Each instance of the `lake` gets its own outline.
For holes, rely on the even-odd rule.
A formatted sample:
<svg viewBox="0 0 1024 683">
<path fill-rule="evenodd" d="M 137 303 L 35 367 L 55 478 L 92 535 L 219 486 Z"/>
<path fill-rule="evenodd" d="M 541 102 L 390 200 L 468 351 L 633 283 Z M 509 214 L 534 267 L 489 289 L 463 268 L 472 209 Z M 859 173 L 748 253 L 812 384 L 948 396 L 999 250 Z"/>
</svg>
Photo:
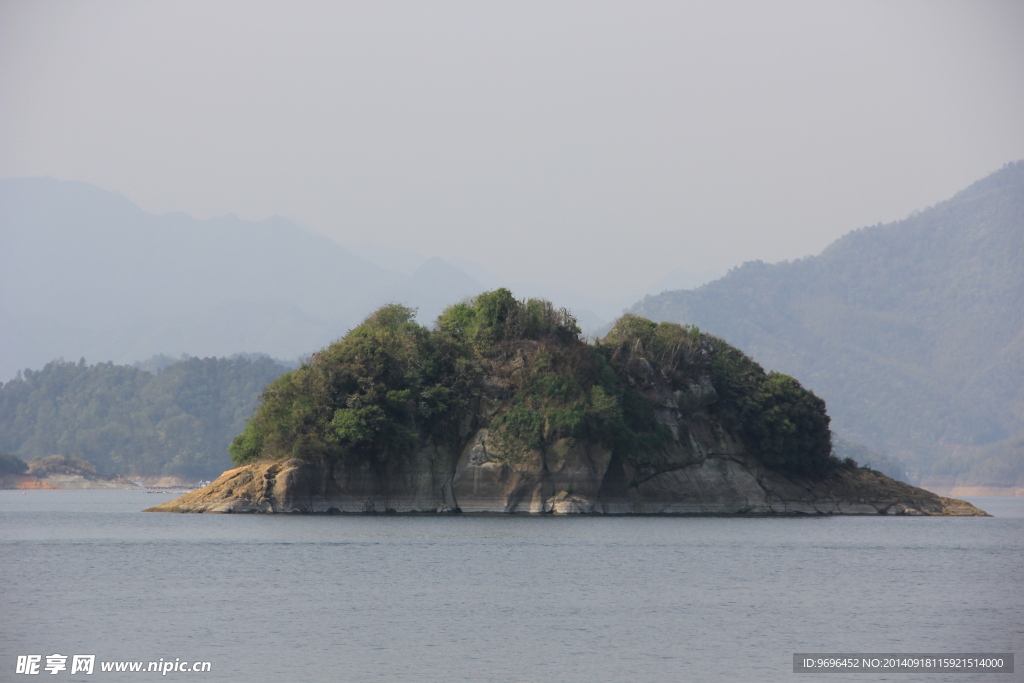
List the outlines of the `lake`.
<svg viewBox="0 0 1024 683">
<path fill-rule="evenodd" d="M 63 671 L 44 680 L 361 681 L 918 681 L 1024 681 L 1024 663 L 1016 662 L 1016 674 L 793 674 L 794 652 L 1024 652 L 1024 498 L 971 499 L 995 518 L 816 517 L 812 518 L 634 517 L 183 515 L 139 512 L 174 496 L 128 491 L 0 491 L 0 680 L 34 680 L 14 673 L 18 655 L 51 655 L 95 654 L 96 670 L 91 676 Z M 209 672 L 119 673 L 99 671 L 102 662 L 161 660 L 211 663 Z"/>
</svg>

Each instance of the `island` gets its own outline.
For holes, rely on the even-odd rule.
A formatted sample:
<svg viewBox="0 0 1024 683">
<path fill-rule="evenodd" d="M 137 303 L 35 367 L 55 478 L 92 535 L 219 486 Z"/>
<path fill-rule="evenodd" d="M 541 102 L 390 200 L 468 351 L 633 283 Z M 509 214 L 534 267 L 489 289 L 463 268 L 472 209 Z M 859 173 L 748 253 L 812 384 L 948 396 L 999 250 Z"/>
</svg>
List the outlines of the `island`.
<svg viewBox="0 0 1024 683">
<path fill-rule="evenodd" d="M 256 412 L 229 448 L 235 466 L 209 485 L 148 510 L 160 512 L 285 513 L 439 513 L 779 515 L 881 514 L 987 516 L 965 501 L 938 496 L 833 456 L 826 403 L 790 376 L 765 370 L 741 351 L 697 328 L 624 315 L 606 336 L 592 343 L 582 338 L 572 313 L 541 299 L 518 300 L 504 288 L 449 306 L 430 329 L 415 323 L 415 310 L 396 304 L 383 306 L 345 336 L 265 387 Z"/>
</svg>

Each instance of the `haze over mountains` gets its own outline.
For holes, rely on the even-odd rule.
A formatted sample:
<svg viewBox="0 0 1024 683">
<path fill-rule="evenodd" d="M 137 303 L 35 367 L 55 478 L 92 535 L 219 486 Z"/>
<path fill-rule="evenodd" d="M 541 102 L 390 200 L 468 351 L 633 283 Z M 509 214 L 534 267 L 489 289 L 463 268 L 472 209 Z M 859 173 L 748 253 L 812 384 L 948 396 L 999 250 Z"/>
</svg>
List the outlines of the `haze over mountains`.
<svg viewBox="0 0 1024 683">
<path fill-rule="evenodd" d="M 641 300 L 631 311 L 653 319 L 693 324 L 738 346 L 768 368 L 793 375 L 827 401 L 834 428 L 840 435 L 903 460 L 913 476 L 942 475 L 980 485 L 1024 485 L 1024 161 L 1009 165 L 941 203 L 896 222 L 854 230 L 816 256 L 774 264 L 751 262 L 730 271 L 726 276 L 693 291 L 667 292 Z"/>
<path fill-rule="evenodd" d="M 833 428 L 841 437 L 896 459 L 916 483 L 931 477 L 977 485 L 1024 485 L 1024 162 L 1013 163 L 941 203 L 896 222 L 852 231 L 816 256 L 774 264 L 750 262 L 707 284 L 690 290 L 714 274 L 670 273 L 647 291 L 677 288 L 636 302 L 631 311 L 652 319 L 694 324 L 738 346 L 767 368 L 792 375 L 827 400 Z M 199 221 L 182 214 L 150 215 L 122 196 L 86 184 L 35 178 L 0 180 L 0 381 L 27 367 L 39 368 L 57 357 L 129 363 L 157 354 L 215 356 L 258 351 L 288 360 L 313 352 L 345 333 L 383 302 L 396 301 L 420 308 L 419 320 L 429 323 L 446 305 L 484 290 L 508 285 L 519 297 L 540 296 L 571 308 L 588 330 L 598 330 L 637 297 L 608 302 L 576 292 L 546 291 L 527 282 L 506 282 L 484 263 L 434 257 L 368 243 L 342 246 L 282 218 L 253 223 L 231 216 Z"/>
<path fill-rule="evenodd" d="M 263 352 L 288 361 L 312 352 L 344 334 L 385 301 L 397 301 L 419 308 L 419 319 L 429 324 L 447 304 L 507 283 L 521 296 L 543 296 L 572 307 L 587 330 L 603 326 L 643 293 L 643 286 L 613 303 L 574 293 L 548 291 L 525 282 L 505 283 L 484 266 L 467 262 L 454 263 L 396 249 L 363 245 L 348 249 L 280 217 L 254 223 L 231 215 L 200 221 L 179 213 L 156 215 L 145 212 L 123 196 L 82 183 L 40 178 L 0 180 L 0 382 L 26 367 L 38 368 L 57 357 L 129 363 L 161 353 L 170 355 L 227 356 L 241 352 Z"/>
</svg>

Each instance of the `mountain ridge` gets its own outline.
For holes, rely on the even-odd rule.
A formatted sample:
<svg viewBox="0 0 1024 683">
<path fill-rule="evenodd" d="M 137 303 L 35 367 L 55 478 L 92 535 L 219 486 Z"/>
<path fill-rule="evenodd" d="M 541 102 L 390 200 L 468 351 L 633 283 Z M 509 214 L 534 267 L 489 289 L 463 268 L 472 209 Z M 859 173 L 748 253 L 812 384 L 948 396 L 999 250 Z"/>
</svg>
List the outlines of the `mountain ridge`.
<svg viewBox="0 0 1024 683">
<path fill-rule="evenodd" d="M 19 369 L 41 366 L 58 357 L 130 363 L 156 354 L 218 356 L 255 351 L 293 360 L 341 336 L 382 303 L 394 300 L 419 309 L 419 319 L 430 322 L 447 303 L 507 284 L 482 265 L 461 259 L 423 256 L 392 247 L 366 244 L 342 245 L 280 216 L 252 222 L 231 214 L 198 220 L 180 212 L 148 213 L 122 194 L 81 182 L 39 177 L 0 179 L 0 381 L 14 376 Z M 610 303 L 577 292 L 557 292 L 526 281 L 515 286 L 531 295 L 569 301 L 588 330 L 597 329 L 619 314 L 632 298 Z"/>
<path fill-rule="evenodd" d="M 837 433 L 906 462 L 918 478 L 928 475 L 935 461 L 959 448 L 977 448 L 1024 435 L 1024 261 L 1024 162 L 1014 162 L 940 203 L 895 222 L 850 231 L 816 256 L 774 264 L 748 262 L 702 288 L 645 297 L 629 310 L 654 319 L 697 325 L 747 350 L 768 367 L 797 376 L 828 401 Z"/>
<path fill-rule="evenodd" d="M 406 276 L 379 268 L 332 241 L 278 217 L 252 223 L 231 215 L 199 220 L 180 213 L 149 214 L 121 195 L 83 183 L 42 178 L 0 180 L 0 314 L 0 373 L 9 377 L 21 368 L 39 366 L 57 357 L 133 361 L 159 353 L 223 356 L 241 352 L 261 352 L 292 359 L 337 337 L 358 323 L 370 309 L 394 298 Z M 415 306 L 418 290 L 401 292 L 408 302 Z"/>
</svg>

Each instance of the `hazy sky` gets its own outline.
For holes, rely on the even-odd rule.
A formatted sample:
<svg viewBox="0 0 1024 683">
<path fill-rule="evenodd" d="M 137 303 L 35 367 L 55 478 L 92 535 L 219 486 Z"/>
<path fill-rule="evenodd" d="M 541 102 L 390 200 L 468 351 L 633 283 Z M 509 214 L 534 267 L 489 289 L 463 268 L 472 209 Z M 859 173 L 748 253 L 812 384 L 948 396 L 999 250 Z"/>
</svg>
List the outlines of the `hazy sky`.
<svg viewBox="0 0 1024 683">
<path fill-rule="evenodd" d="M 750 259 L 778 260 L 812 254 L 849 229 L 895 219 L 936 202 L 1024 154 L 1024 2 L 866 2 L 525 2 L 174 2 L 0 2 L 0 177 L 45 175 L 117 189 L 149 211 L 182 211 L 200 217 L 232 213 L 254 219 L 283 214 L 343 243 L 367 241 L 482 262 L 503 276 L 610 294 L 655 280 L 673 267 L 722 270 Z"/>
</svg>

